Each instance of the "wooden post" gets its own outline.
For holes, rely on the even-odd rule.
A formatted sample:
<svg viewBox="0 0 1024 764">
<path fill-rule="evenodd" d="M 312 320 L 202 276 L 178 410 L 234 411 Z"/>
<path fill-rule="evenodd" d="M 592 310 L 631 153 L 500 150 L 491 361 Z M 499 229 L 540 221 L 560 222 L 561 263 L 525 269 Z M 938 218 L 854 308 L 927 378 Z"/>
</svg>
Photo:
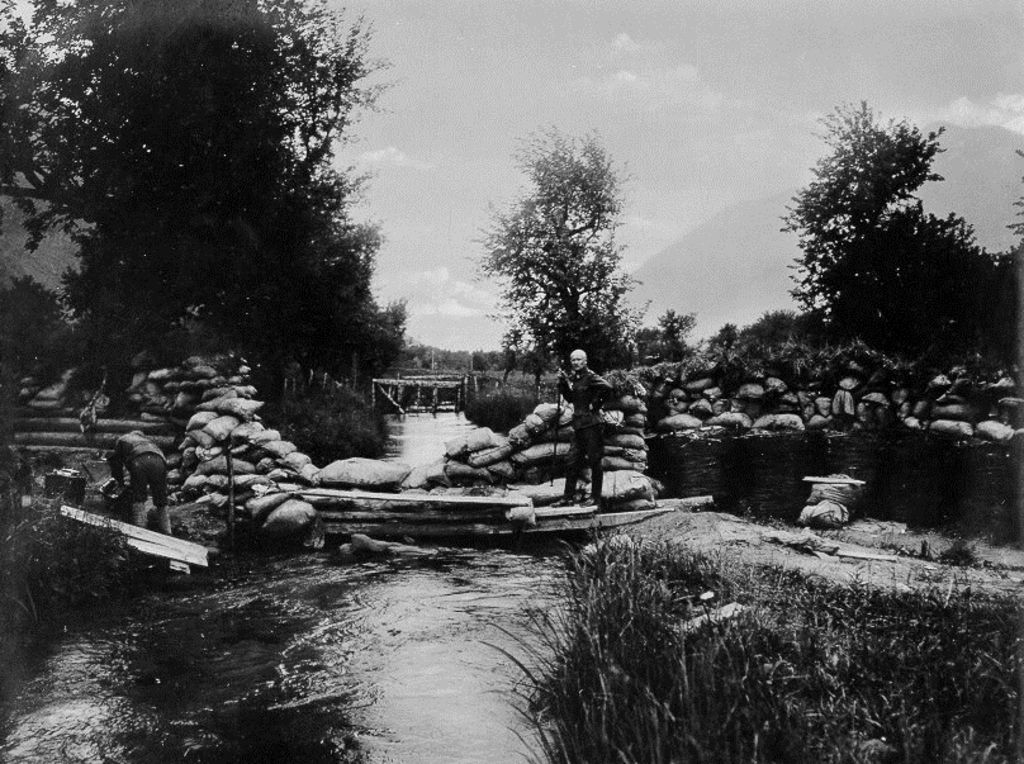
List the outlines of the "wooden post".
<svg viewBox="0 0 1024 764">
<path fill-rule="evenodd" d="M 228 519 L 229 547 L 233 553 L 235 549 L 235 499 L 234 488 L 233 465 L 233 457 L 230 448 L 225 451 L 228 476 Z"/>
</svg>

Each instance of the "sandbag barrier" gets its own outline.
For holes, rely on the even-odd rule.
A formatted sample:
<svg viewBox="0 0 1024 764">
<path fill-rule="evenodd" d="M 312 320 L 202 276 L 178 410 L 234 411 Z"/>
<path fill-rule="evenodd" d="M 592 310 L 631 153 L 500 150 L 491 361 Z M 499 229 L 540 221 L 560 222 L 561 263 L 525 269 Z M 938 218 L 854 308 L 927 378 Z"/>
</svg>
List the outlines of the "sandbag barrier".
<svg viewBox="0 0 1024 764">
<path fill-rule="evenodd" d="M 649 404 L 659 410 L 654 429 L 659 433 L 672 434 L 699 431 L 834 432 L 908 430 L 957 441 L 976 440 L 1005 443 L 1024 430 L 1024 399 L 1018 397 L 1015 380 L 1005 375 L 989 381 L 973 378 L 962 372 L 931 375 L 913 386 L 882 370 L 871 372 L 855 364 L 825 376 L 838 380 L 831 384 L 818 383 L 807 389 L 796 389 L 777 376 L 753 377 L 728 390 L 714 373 L 696 373 L 682 379 L 663 380 Z"/>
<path fill-rule="evenodd" d="M 405 484 L 407 488 L 430 488 L 434 486 L 500 486 L 512 483 L 539 483 L 564 475 L 567 462 L 575 455 L 571 405 L 543 402 L 506 434 L 495 433 L 490 428 L 477 428 L 445 443 L 444 456 L 431 464 L 413 469 Z M 606 422 L 603 429 L 603 447 L 602 466 L 606 474 L 602 492 L 611 507 L 621 510 L 651 508 L 657 495 L 656 483 L 647 477 L 646 406 L 641 397 L 632 392 L 618 397 L 606 404 Z"/>
</svg>

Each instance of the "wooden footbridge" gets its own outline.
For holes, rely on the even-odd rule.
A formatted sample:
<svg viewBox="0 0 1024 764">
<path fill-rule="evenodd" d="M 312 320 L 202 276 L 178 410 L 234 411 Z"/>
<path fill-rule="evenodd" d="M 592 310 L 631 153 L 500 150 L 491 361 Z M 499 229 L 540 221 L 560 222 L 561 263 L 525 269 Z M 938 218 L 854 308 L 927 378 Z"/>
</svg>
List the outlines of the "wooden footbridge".
<svg viewBox="0 0 1024 764">
<path fill-rule="evenodd" d="M 465 407 L 466 401 L 468 375 L 425 375 L 418 376 L 387 378 L 373 378 L 372 383 L 372 402 L 374 407 L 381 406 L 403 416 L 410 413 L 430 413 L 435 414 L 441 411 L 461 412 Z"/>
</svg>

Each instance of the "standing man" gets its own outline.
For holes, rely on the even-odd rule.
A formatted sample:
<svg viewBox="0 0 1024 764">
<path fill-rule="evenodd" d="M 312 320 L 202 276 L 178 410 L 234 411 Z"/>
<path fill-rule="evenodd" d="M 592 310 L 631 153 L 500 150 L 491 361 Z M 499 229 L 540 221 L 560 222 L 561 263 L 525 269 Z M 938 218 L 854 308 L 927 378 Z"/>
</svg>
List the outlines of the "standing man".
<svg viewBox="0 0 1024 764">
<path fill-rule="evenodd" d="M 167 466 L 163 451 L 137 429 L 123 435 L 116 441 L 113 451 L 108 459 L 112 475 L 119 483 L 123 483 L 125 466 L 128 470 L 132 502 L 131 509 L 131 523 L 144 529 L 147 524 L 147 512 L 145 504 L 148 494 L 152 497 L 160 532 L 172 536 L 167 505 Z"/>
<path fill-rule="evenodd" d="M 612 386 L 587 366 L 587 354 L 578 348 L 570 354 L 570 373 L 559 370 L 558 392 L 573 405 L 572 427 L 574 432 L 575 452 L 571 455 L 567 470 L 564 495 L 559 505 L 563 506 L 572 505 L 576 486 L 584 458 L 591 469 L 591 491 L 590 502 L 602 508 L 601 500 L 603 476 L 601 461 L 603 453 L 602 423 L 601 408 L 612 392 Z"/>
</svg>

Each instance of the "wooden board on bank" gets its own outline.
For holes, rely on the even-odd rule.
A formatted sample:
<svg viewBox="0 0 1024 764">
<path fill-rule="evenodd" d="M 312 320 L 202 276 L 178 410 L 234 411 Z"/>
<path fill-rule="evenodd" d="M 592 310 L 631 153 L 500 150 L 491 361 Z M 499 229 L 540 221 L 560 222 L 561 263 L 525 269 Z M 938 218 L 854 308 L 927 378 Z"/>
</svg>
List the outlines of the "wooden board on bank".
<svg viewBox="0 0 1024 764">
<path fill-rule="evenodd" d="M 208 550 L 204 546 L 119 521 L 105 516 L 92 513 L 65 505 L 60 508 L 60 515 L 85 524 L 108 529 L 125 537 L 127 545 L 142 553 L 167 559 L 173 562 L 208 567 Z"/>
<path fill-rule="evenodd" d="M 281 489 L 302 498 L 335 499 L 348 503 L 403 502 L 420 504 L 425 506 L 454 505 L 485 507 L 506 507 L 531 506 L 532 502 L 529 497 L 517 494 L 510 494 L 503 496 L 476 496 L 406 492 L 400 493 L 376 492 L 352 489 L 308 488 L 281 484 Z"/>
<path fill-rule="evenodd" d="M 822 476 L 806 476 L 802 478 L 802 482 L 807 482 L 823 484 L 854 485 L 861 486 L 866 485 L 866 481 L 852 478 L 846 478 Z"/>
</svg>

